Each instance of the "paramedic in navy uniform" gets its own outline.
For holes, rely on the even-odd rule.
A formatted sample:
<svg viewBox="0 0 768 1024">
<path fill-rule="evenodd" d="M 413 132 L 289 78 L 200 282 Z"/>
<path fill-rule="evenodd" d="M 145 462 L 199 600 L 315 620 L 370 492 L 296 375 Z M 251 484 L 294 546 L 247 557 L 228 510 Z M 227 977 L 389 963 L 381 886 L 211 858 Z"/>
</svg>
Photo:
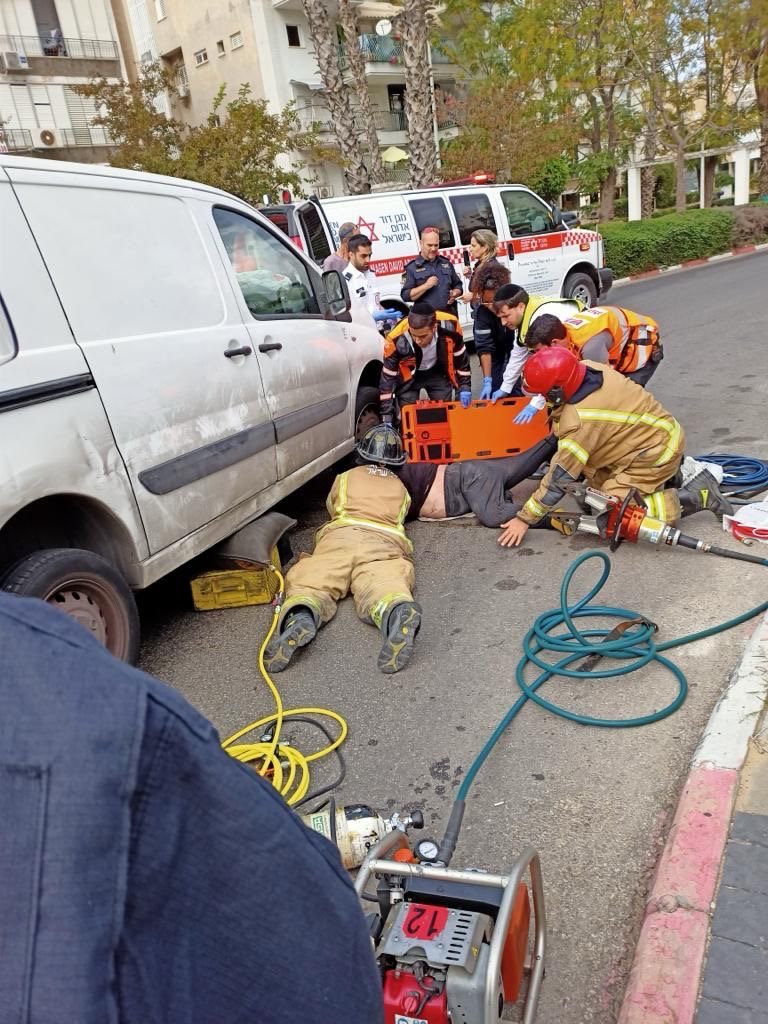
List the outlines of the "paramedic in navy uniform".
<svg viewBox="0 0 768 1024">
<path fill-rule="evenodd" d="M 401 293 L 401 299 L 406 302 L 422 301 L 427 303 L 436 311 L 449 313 L 457 317 L 456 299 L 464 293 L 462 283 L 452 263 L 446 257 L 439 255 L 439 230 L 435 227 L 425 227 L 420 234 L 420 254 L 405 265 Z"/>
</svg>

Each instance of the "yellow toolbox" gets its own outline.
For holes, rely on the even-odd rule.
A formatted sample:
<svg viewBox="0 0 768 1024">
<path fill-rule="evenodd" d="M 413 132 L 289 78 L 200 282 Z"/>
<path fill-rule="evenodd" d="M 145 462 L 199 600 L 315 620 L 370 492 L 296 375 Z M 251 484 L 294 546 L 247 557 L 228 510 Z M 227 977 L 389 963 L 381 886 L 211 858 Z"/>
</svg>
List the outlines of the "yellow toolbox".
<svg viewBox="0 0 768 1024">
<path fill-rule="evenodd" d="M 267 604 L 271 602 L 277 593 L 278 583 L 276 575 L 267 567 L 261 567 L 253 564 L 246 568 L 236 568 L 208 571 L 190 580 L 194 608 L 199 611 L 204 611 Z M 275 547 L 272 552 L 272 564 L 281 569 L 278 551 Z"/>
</svg>

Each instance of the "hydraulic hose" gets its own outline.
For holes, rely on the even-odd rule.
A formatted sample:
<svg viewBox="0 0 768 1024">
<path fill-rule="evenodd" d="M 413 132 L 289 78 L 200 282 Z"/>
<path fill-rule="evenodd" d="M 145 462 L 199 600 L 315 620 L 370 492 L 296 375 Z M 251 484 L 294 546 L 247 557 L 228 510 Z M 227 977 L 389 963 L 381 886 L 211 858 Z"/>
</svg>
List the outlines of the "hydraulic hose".
<svg viewBox="0 0 768 1024">
<path fill-rule="evenodd" d="M 259 650 L 258 659 L 259 670 L 273 697 L 277 709 L 275 713 L 252 722 L 235 732 L 222 742 L 222 748 L 242 763 L 258 765 L 259 774 L 265 776 L 291 806 L 299 805 L 307 800 L 315 799 L 332 787 L 323 787 L 314 793 L 309 794 L 310 778 L 310 764 L 339 749 L 349 731 L 345 719 L 334 711 L 320 707 L 310 707 L 285 710 L 279 690 L 266 669 L 264 658 L 266 648 L 277 627 L 284 597 L 284 578 L 276 566 L 270 566 L 278 581 L 278 592 L 274 601 L 272 622 Z M 319 751 L 306 755 L 292 745 L 278 743 L 285 720 L 305 721 L 307 715 L 331 719 L 339 726 L 336 738 L 332 739 L 325 728 L 315 721 L 330 741 Z M 261 738 L 256 742 L 237 744 L 237 740 L 255 730 L 261 730 Z M 345 769 L 343 760 L 339 756 L 342 773 Z"/>
<path fill-rule="evenodd" d="M 737 560 L 745 561 L 754 564 L 768 566 L 768 558 L 764 558 L 744 552 L 721 548 L 708 543 L 704 544 L 698 539 L 684 534 L 680 534 L 675 541 L 676 546 L 680 546 L 693 550 L 699 550 L 722 557 Z"/>
<path fill-rule="evenodd" d="M 688 685 L 685 674 L 674 662 L 663 656 L 664 652 L 731 629 L 767 611 L 768 600 L 725 622 L 661 643 L 655 642 L 656 625 L 627 608 L 589 603 L 597 596 L 610 575 L 611 563 L 607 554 L 601 551 L 589 551 L 578 556 L 568 568 L 561 583 L 559 607 L 539 614 L 523 640 L 523 654 L 516 667 L 515 678 L 521 694 L 501 720 L 471 765 L 457 793 L 440 852 L 442 862 L 448 863 L 454 848 L 466 798 L 479 771 L 507 728 L 528 700 L 560 717 L 580 724 L 611 728 L 634 728 L 660 721 L 678 710 L 686 698 Z M 644 667 L 654 661 L 664 667 L 675 680 L 676 694 L 666 706 L 652 713 L 628 718 L 601 718 L 576 713 L 548 700 L 538 692 L 554 676 L 594 680 L 625 675 Z M 602 571 L 597 583 L 581 598 L 571 605 L 569 591 L 573 577 L 588 560 L 597 558 L 602 562 Z M 620 619 L 621 627 L 580 629 L 575 620 L 591 617 Z M 621 660 L 624 664 L 601 669 L 592 667 L 603 657 Z M 525 679 L 529 664 L 542 671 L 530 682 Z M 544 660 L 542 653 L 561 655 L 555 662 Z M 571 667 L 587 658 L 590 667 Z"/>
<path fill-rule="evenodd" d="M 757 458 L 730 454 L 710 453 L 710 454 L 694 456 L 697 461 L 713 463 L 722 467 L 724 472 L 721 490 L 737 503 L 750 499 L 768 488 L 768 462 Z"/>
</svg>

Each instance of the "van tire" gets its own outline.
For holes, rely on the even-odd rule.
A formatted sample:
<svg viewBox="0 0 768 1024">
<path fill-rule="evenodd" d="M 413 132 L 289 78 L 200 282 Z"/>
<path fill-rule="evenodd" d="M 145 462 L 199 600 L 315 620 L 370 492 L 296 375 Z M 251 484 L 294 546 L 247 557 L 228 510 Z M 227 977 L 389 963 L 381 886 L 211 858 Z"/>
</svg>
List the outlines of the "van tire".
<svg viewBox="0 0 768 1024">
<path fill-rule="evenodd" d="M 132 663 L 137 659 L 140 643 L 140 627 L 138 611 L 132 590 L 120 572 L 104 559 L 90 551 L 72 548 L 49 548 L 32 553 L 10 568 L 0 583 L 2 589 L 18 596 L 39 598 L 70 615 L 90 632 L 117 658 Z"/>
<path fill-rule="evenodd" d="M 584 272 L 576 272 L 569 275 L 566 279 L 563 289 L 563 297 L 571 299 L 577 299 L 590 308 L 596 305 L 597 301 L 597 287 L 590 275 Z"/>
<path fill-rule="evenodd" d="M 355 429 L 354 436 L 356 444 L 361 441 L 367 431 L 381 422 L 380 407 L 380 398 L 378 389 L 370 386 L 361 386 L 358 390 L 355 405 Z"/>
</svg>

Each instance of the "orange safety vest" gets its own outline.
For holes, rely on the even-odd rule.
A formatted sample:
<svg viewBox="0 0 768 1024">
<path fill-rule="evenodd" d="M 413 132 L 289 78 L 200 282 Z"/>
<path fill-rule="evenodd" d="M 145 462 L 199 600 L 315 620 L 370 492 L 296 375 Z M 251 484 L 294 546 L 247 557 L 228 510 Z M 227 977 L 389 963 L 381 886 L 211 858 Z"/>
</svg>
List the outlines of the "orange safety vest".
<svg viewBox="0 0 768 1024">
<path fill-rule="evenodd" d="M 645 366 L 659 343 L 659 331 L 657 322 L 652 318 L 621 307 L 604 306 L 586 309 L 564 321 L 571 349 L 579 356 L 584 345 L 592 338 L 604 331 L 608 331 L 613 340 L 608 356 L 609 364 L 620 373 L 628 374 Z"/>
<path fill-rule="evenodd" d="M 441 356 L 441 345 L 445 344 L 445 355 L 444 360 L 446 372 L 454 388 L 458 388 L 454 362 L 454 343 L 451 337 L 446 337 L 443 332 L 447 330 L 461 337 L 464 335 L 457 316 L 437 310 L 437 354 L 438 364 L 442 363 Z M 393 354 L 397 346 L 397 339 L 408 332 L 408 320 L 405 316 L 386 337 L 385 342 L 384 355 L 385 359 Z M 398 365 L 399 372 L 404 382 L 410 381 L 418 369 L 416 354 L 401 356 Z"/>
</svg>

